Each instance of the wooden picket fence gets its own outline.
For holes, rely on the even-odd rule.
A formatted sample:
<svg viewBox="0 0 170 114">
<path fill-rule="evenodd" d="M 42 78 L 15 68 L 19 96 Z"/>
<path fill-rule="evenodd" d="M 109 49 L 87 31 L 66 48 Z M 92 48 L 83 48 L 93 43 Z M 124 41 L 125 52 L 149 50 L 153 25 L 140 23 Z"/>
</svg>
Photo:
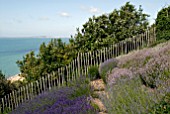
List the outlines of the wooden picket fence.
<svg viewBox="0 0 170 114">
<path fill-rule="evenodd" d="M 9 94 L 5 95 L 5 97 L 0 99 L 0 113 L 2 113 L 7 109 L 13 110 L 27 100 L 31 100 L 32 99 L 36 96 L 55 87 L 67 86 L 67 82 L 77 80 L 75 79 L 81 76 L 87 76 L 89 67 L 93 65 L 98 65 L 103 62 L 106 61 L 111 58 L 116 57 L 123 54 L 126 54 L 133 50 L 137 50 L 150 45 L 154 43 L 156 41 L 155 30 L 156 29 L 152 29 L 152 30 L 146 32 L 142 34 L 136 36 L 132 38 L 129 38 L 116 44 L 111 45 L 110 47 L 106 47 L 102 49 L 89 52 L 85 53 L 79 53 L 76 59 L 75 59 L 68 65 L 64 67 L 60 68 L 48 75 L 44 77 L 42 77 L 36 81 L 19 88 L 16 92 L 16 90 Z"/>
</svg>

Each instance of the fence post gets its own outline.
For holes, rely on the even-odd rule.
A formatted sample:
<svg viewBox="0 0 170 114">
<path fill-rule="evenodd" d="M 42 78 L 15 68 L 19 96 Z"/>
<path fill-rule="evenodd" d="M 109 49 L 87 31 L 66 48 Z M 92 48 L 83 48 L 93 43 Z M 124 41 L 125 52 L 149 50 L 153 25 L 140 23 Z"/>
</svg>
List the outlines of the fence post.
<svg viewBox="0 0 170 114">
<path fill-rule="evenodd" d="M 16 107 L 18 107 L 18 97 L 16 89 L 14 92 L 16 104 Z"/>
<path fill-rule="evenodd" d="M 90 50 L 90 55 L 91 61 L 90 65 L 94 64 L 93 63 L 92 59 L 93 61 L 93 56 L 91 51 Z"/>
<path fill-rule="evenodd" d="M 11 105 L 10 102 L 11 99 L 9 99 L 9 94 L 7 94 L 8 103 L 8 107 L 11 108 L 10 105 Z"/>
<path fill-rule="evenodd" d="M 2 110 L 3 112 L 5 107 L 4 104 L 4 98 L 2 98 Z"/>
<path fill-rule="evenodd" d="M 26 99 L 26 90 L 24 85 L 23 88 L 23 103 Z"/>
<path fill-rule="evenodd" d="M 154 26 L 153 30 L 154 28 L 154 33 L 153 31 L 154 37 L 154 41 L 155 43 L 157 39 L 156 38 L 156 28 Z"/>
<path fill-rule="evenodd" d="M 48 80 L 49 90 L 51 90 L 51 86 L 50 79 L 50 75 L 48 73 Z M 38 84 L 37 85 L 38 87 Z"/>
<path fill-rule="evenodd" d="M 13 108 L 17 107 L 16 106 L 16 100 L 15 95 L 13 90 L 12 93 L 12 94 L 14 101 L 13 100 L 14 104 Z"/>
<path fill-rule="evenodd" d="M 80 53 L 78 53 L 77 61 L 78 63 L 78 71 L 79 77 L 81 75 L 80 70 Z"/>
<path fill-rule="evenodd" d="M 61 86 L 61 81 L 60 77 L 61 79 L 60 71 L 60 67 L 58 70 L 58 79 L 59 83 L 58 81 L 59 86 Z"/>
<path fill-rule="evenodd" d="M 1 104 L 0 105 L 0 114 L 1 114 L 3 109 L 2 108 L 2 104 Z M 4 98 L 1 98 L 1 102 L 2 103 L 2 99 Z"/>
<path fill-rule="evenodd" d="M 100 63 L 102 63 L 103 59 L 103 49 L 100 50 L 100 57 L 101 55 L 100 59 L 101 57 Z"/>
</svg>

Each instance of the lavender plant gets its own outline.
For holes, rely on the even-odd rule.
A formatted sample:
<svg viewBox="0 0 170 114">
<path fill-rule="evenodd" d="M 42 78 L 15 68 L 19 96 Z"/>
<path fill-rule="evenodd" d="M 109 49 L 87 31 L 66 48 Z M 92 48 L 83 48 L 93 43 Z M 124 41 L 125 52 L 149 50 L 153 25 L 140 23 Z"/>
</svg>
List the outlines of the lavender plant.
<svg viewBox="0 0 170 114">
<path fill-rule="evenodd" d="M 90 79 L 88 77 L 84 76 L 81 75 L 79 78 L 74 81 L 69 82 L 68 85 L 68 86 L 73 87 L 74 87 L 73 91 L 74 91 L 71 95 L 70 97 L 71 99 L 82 96 L 83 95 L 88 97 L 91 93 L 92 91 L 90 87 L 90 86 L 89 82 L 90 84 Z"/>
<path fill-rule="evenodd" d="M 166 42 L 166 43 L 161 44 L 156 47 L 134 52 L 130 54 L 123 56 L 117 58 L 119 62 L 118 63 L 118 68 L 114 68 L 111 73 L 111 74 L 108 75 L 107 84 L 107 90 L 108 96 L 103 96 L 102 98 L 107 108 L 109 113 L 116 113 L 114 114 L 121 113 L 135 113 L 133 114 L 140 113 L 151 113 L 155 114 L 160 113 L 168 113 L 170 112 L 169 103 L 169 98 L 170 88 L 170 42 Z M 144 82 L 141 82 L 141 78 L 142 80 Z"/>
<path fill-rule="evenodd" d="M 170 92 L 166 94 L 159 103 L 155 104 L 155 106 L 150 109 L 149 112 L 151 114 L 169 114 L 170 112 Z"/>
<path fill-rule="evenodd" d="M 132 78 L 133 77 L 133 73 L 128 69 L 122 68 L 114 68 L 108 76 L 107 81 L 107 85 L 111 87 L 114 86 L 115 82 L 116 84 L 116 79 L 122 77 L 126 77 L 124 78 L 128 77 L 126 78 Z"/>
<path fill-rule="evenodd" d="M 107 87 L 108 97 L 104 97 L 102 98 L 105 105 L 108 110 L 108 113 L 113 114 L 139 114 L 148 112 L 149 109 L 154 106 L 154 104 L 159 102 L 159 96 L 153 92 L 153 93 L 148 90 L 143 86 L 142 85 L 142 84 L 139 77 L 135 77 L 131 79 L 127 77 L 120 77 L 116 79 L 116 84 L 113 84 L 115 85 L 111 87 L 109 86 Z"/>
<path fill-rule="evenodd" d="M 113 58 L 111 59 L 110 59 L 104 62 L 99 65 L 99 73 L 101 77 L 104 81 L 105 83 L 107 79 L 107 78 L 106 74 L 107 75 L 108 72 L 109 74 L 111 70 L 117 66 L 118 60 L 114 58 Z"/>
<path fill-rule="evenodd" d="M 85 80 L 77 82 L 81 85 L 78 86 L 77 84 L 73 84 L 68 87 L 65 87 L 51 90 L 50 92 L 46 92 L 40 95 L 35 98 L 20 105 L 20 106 L 10 113 L 11 114 L 81 114 L 96 113 L 95 109 L 90 105 L 89 98 L 88 90 L 84 90 L 89 86 L 86 86 L 88 82 Z"/>
<path fill-rule="evenodd" d="M 170 56 L 164 55 L 157 55 L 149 61 L 145 66 L 145 67 L 140 69 L 140 75 L 142 80 L 144 84 L 152 88 L 158 87 L 162 82 L 162 81 L 166 81 L 169 77 L 170 79 Z"/>
<path fill-rule="evenodd" d="M 146 48 L 142 50 L 132 52 L 126 55 L 115 58 L 118 59 L 119 63 L 118 61 L 118 67 L 121 67 L 130 69 L 134 72 L 135 72 L 146 65 L 151 58 L 155 58 L 157 54 L 158 55 L 166 55 L 170 54 L 170 41 L 165 43 L 164 43 L 152 48 Z"/>
</svg>

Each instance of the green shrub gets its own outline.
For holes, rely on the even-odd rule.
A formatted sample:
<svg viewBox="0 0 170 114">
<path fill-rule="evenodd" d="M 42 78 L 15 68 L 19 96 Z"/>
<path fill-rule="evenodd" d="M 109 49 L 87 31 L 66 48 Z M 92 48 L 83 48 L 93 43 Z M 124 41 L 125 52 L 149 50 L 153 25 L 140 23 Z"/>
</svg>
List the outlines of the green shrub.
<svg viewBox="0 0 170 114">
<path fill-rule="evenodd" d="M 100 78 L 98 68 L 97 66 L 93 66 L 89 67 L 88 71 L 88 75 L 89 75 L 91 80 L 99 79 Z"/>
<path fill-rule="evenodd" d="M 11 83 L 10 81 L 6 79 L 4 74 L 3 74 L 1 70 L 0 71 L 0 98 L 2 98 L 6 95 L 12 92 L 13 90 L 17 90 L 17 86 L 16 88 L 15 84 Z"/>
<path fill-rule="evenodd" d="M 114 58 L 110 59 L 100 64 L 99 69 L 99 74 L 105 83 L 106 83 L 106 79 L 107 73 L 108 73 L 114 68 L 117 66 L 118 60 Z"/>
</svg>

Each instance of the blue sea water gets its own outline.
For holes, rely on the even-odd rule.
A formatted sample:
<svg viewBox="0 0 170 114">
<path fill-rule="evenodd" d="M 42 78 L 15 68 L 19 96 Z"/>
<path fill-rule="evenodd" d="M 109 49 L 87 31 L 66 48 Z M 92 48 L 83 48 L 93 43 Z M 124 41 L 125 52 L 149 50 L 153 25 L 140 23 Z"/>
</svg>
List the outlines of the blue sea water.
<svg viewBox="0 0 170 114">
<path fill-rule="evenodd" d="M 22 60 L 23 56 L 29 52 L 31 51 L 35 51 L 35 53 L 38 53 L 40 45 L 44 42 L 47 44 L 51 39 L 49 38 L 0 38 L 0 70 L 6 75 L 6 79 L 7 78 L 16 74 L 20 73 L 19 68 L 16 63 L 17 60 Z M 69 38 L 62 38 L 62 42 L 63 41 L 67 43 L 69 40 Z"/>
</svg>

